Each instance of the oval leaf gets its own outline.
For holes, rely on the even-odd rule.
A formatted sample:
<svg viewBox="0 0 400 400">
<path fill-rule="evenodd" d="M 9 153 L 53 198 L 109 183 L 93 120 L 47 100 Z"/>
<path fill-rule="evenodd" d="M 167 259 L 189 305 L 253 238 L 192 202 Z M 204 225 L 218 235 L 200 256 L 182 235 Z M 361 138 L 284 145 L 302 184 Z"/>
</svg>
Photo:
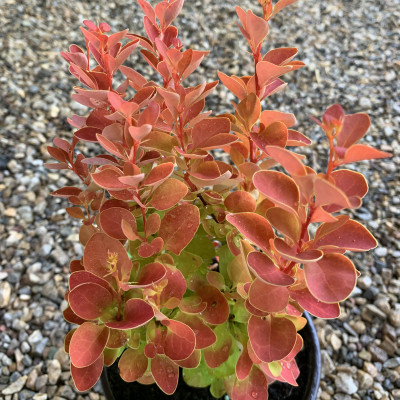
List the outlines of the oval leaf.
<svg viewBox="0 0 400 400">
<path fill-rule="evenodd" d="M 86 391 L 93 387 L 98 381 L 103 370 L 103 354 L 98 359 L 90 365 L 82 368 L 78 368 L 71 364 L 71 374 L 75 385 L 77 389 L 81 392 Z"/>
<path fill-rule="evenodd" d="M 108 262 L 110 258 L 116 257 L 117 261 L 116 264 L 116 268 L 118 272 L 119 279 L 123 281 L 128 281 L 132 267 L 132 263 L 123 245 L 117 240 L 103 233 L 95 233 L 89 240 L 86 245 L 83 258 L 83 263 L 86 270 L 108 281 L 113 281 L 113 278 L 110 274 L 110 265 Z"/>
<path fill-rule="evenodd" d="M 140 351 L 129 348 L 124 351 L 118 363 L 119 372 L 122 379 L 127 382 L 133 382 L 143 376 L 147 369 L 148 365 L 148 358 Z"/>
<path fill-rule="evenodd" d="M 84 319 L 89 320 L 93 320 L 100 317 L 103 313 L 105 309 L 111 305 L 113 298 L 110 291 L 96 283 L 84 283 L 75 287 L 68 295 L 68 300 L 71 307 L 75 314 Z"/>
<path fill-rule="evenodd" d="M 300 198 L 299 188 L 293 179 L 282 173 L 277 171 L 259 171 L 253 175 L 253 182 L 256 188 L 268 199 L 276 204 L 285 208 L 290 212 L 297 211 L 299 206 Z"/>
<path fill-rule="evenodd" d="M 358 252 L 371 250 L 377 246 L 377 242 L 370 232 L 361 224 L 359 222 L 352 220 L 348 220 L 337 229 L 325 235 L 316 241 L 314 247 L 332 246 Z M 320 229 L 316 232 L 322 234 Z"/>
<path fill-rule="evenodd" d="M 174 178 L 170 178 L 165 181 L 159 186 L 155 190 L 149 204 L 158 210 L 166 210 L 172 207 L 178 203 L 188 192 L 188 188 L 186 184 Z"/>
<path fill-rule="evenodd" d="M 147 176 L 143 182 L 143 185 L 150 186 L 160 183 L 169 177 L 172 173 L 174 169 L 174 164 L 170 162 L 168 162 L 159 165 L 153 168 Z"/>
<path fill-rule="evenodd" d="M 357 275 L 356 270 L 352 262 L 345 255 L 334 253 L 326 254 L 318 261 L 304 264 L 304 269 L 307 285 L 310 291 L 317 299 L 327 303 L 336 303 L 345 299 L 349 296 L 355 287 Z"/>
<path fill-rule="evenodd" d="M 77 328 L 71 339 L 69 347 L 71 362 L 76 368 L 81 368 L 86 367 L 94 363 L 101 355 L 105 347 L 109 337 L 109 329 L 103 325 L 99 325 L 89 322 L 85 322 Z"/>
<path fill-rule="evenodd" d="M 255 307 L 260 310 L 265 312 L 272 313 L 281 311 L 287 306 L 289 299 L 289 293 L 286 287 L 270 285 L 264 282 L 259 279 L 255 279 L 251 285 L 248 294 L 250 303 Z"/>
<path fill-rule="evenodd" d="M 118 207 L 111 207 L 101 212 L 99 216 L 100 220 L 100 224 L 104 232 L 113 238 L 121 240 L 125 240 L 127 237 L 124 232 L 122 228 L 122 222 L 123 220 L 127 222 L 134 232 L 136 232 L 136 220 L 130 211 L 124 208 Z"/>
<path fill-rule="evenodd" d="M 197 290 L 197 293 L 201 298 L 203 302 L 207 303 L 206 309 L 200 314 L 203 319 L 210 324 L 219 325 L 226 321 L 229 316 L 229 306 L 227 301 L 225 297 L 218 289 L 213 286 L 208 285 L 202 287 Z"/>
<path fill-rule="evenodd" d="M 178 383 L 179 375 L 179 366 L 167 357 L 158 355 L 151 360 L 151 371 L 155 381 L 161 390 L 165 393 L 169 395 L 173 394 L 175 391 Z"/>
<path fill-rule="evenodd" d="M 263 217 L 257 214 L 249 212 L 242 212 L 244 213 L 230 214 L 226 216 L 226 220 L 238 229 L 241 234 L 242 234 L 249 240 L 264 250 L 268 250 L 270 246 L 269 239 L 274 238 L 274 233 L 272 228 L 268 221 Z"/>
<path fill-rule="evenodd" d="M 297 333 L 294 324 L 286 318 L 278 318 L 268 315 L 270 316 L 262 317 L 251 316 L 249 321 L 248 328 L 250 343 L 254 352 L 259 359 L 265 362 L 270 362 L 283 359 L 285 357 L 290 353 L 295 345 Z"/>
<path fill-rule="evenodd" d="M 259 252 L 250 252 L 247 257 L 247 261 L 252 272 L 255 273 L 258 278 L 269 284 L 279 286 L 288 286 L 292 285 L 295 281 L 292 277 L 285 273 L 279 270 L 279 269 L 272 261 L 268 256 L 263 253 Z"/>
<path fill-rule="evenodd" d="M 233 213 L 246 212 L 254 212 L 256 208 L 256 201 L 253 196 L 249 193 L 244 191 L 239 190 L 231 193 L 225 198 L 224 204 L 228 211 Z"/>
<path fill-rule="evenodd" d="M 144 325 L 151 320 L 154 316 L 154 312 L 152 307 L 148 303 L 141 299 L 136 298 L 132 298 L 125 302 L 123 319 L 119 321 L 110 321 L 105 324 L 111 328 L 124 330 L 137 328 Z"/>
<path fill-rule="evenodd" d="M 168 328 L 164 343 L 164 354 L 172 360 L 183 360 L 187 358 L 192 354 L 195 349 L 196 339 L 195 335 L 193 331 L 189 326 L 182 322 L 173 320 L 167 319 L 161 322 L 161 323 Z"/>
<path fill-rule="evenodd" d="M 177 255 L 186 247 L 193 238 L 200 224 L 200 216 L 199 209 L 193 205 L 185 203 L 176 207 L 173 209 L 167 212 L 162 220 L 159 232 L 159 236 L 164 240 L 164 248 Z"/>
</svg>

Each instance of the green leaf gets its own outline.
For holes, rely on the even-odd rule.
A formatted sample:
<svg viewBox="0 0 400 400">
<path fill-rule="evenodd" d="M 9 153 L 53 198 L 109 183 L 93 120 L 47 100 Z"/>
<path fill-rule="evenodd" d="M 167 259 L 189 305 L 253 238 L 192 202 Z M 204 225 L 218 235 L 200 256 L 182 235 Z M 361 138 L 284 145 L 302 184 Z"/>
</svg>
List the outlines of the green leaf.
<svg viewBox="0 0 400 400">
<path fill-rule="evenodd" d="M 232 308 L 232 313 L 234 316 L 234 322 L 243 323 L 247 324 L 249 319 L 249 313 L 245 307 L 244 302 L 245 301 L 236 301 Z"/>
<path fill-rule="evenodd" d="M 205 363 L 204 357 L 202 357 L 200 364 L 197 368 L 191 369 L 183 369 L 183 378 L 186 383 L 187 384 L 192 387 L 196 387 L 201 388 L 209 386 L 212 383 L 213 379 L 208 372 L 208 368 Z"/>
<path fill-rule="evenodd" d="M 185 249 L 185 251 L 201 256 L 205 263 L 209 264 L 216 254 L 215 249 L 209 237 L 202 226 L 200 225 L 194 237 Z"/>
<path fill-rule="evenodd" d="M 226 392 L 223 379 L 214 379 L 211 384 L 210 391 L 213 397 L 218 398 L 222 397 Z"/>
<path fill-rule="evenodd" d="M 223 276 L 225 280 L 225 282 L 227 286 L 231 286 L 231 279 L 230 281 L 229 275 L 227 271 L 228 266 L 232 261 L 234 259 L 234 255 L 230 252 L 228 245 L 222 245 L 216 250 L 216 254 L 219 258 L 219 271 Z"/>
<path fill-rule="evenodd" d="M 203 262 L 203 259 L 199 256 L 195 254 L 189 252 L 185 250 L 181 252 L 179 256 L 173 254 L 174 261 L 176 266 L 182 273 L 186 277 L 191 274 L 195 272 L 200 266 Z"/>
<path fill-rule="evenodd" d="M 230 350 L 230 354 L 228 359 L 218 367 L 214 368 L 208 368 L 208 371 L 211 376 L 215 378 L 222 378 L 235 374 L 235 369 L 240 353 L 239 349 L 235 342 L 233 342 L 233 344 Z"/>
<path fill-rule="evenodd" d="M 282 370 L 282 366 L 280 362 L 278 361 L 275 361 L 268 363 L 268 366 L 271 372 L 275 377 L 279 376 Z"/>
</svg>

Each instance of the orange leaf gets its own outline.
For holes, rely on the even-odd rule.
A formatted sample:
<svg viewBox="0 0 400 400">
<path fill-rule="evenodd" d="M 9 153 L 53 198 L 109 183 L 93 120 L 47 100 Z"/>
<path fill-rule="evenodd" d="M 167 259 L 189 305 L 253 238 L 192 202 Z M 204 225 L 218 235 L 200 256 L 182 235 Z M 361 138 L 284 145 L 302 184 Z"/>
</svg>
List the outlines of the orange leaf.
<svg viewBox="0 0 400 400">
<path fill-rule="evenodd" d="M 188 188 L 186 184 L 174 178 L 169 178 L 156 188 L 149 203 L 150 205 L 158 210 L 166 210 L 172 207 L 178 203 L 188 192 Z"/>
<path fill-rule="evenodd" d="M 164 246 L 166 250 L 168 250 L 177 255 L 187 246 L 194 236 L 200 224 L 200 216 L 199 209 L 193 205 L 185 203 L 174 208 L 167 212 L 162 220 L 159 232 L 159 236 L 164 240 Z"/>
</svg>

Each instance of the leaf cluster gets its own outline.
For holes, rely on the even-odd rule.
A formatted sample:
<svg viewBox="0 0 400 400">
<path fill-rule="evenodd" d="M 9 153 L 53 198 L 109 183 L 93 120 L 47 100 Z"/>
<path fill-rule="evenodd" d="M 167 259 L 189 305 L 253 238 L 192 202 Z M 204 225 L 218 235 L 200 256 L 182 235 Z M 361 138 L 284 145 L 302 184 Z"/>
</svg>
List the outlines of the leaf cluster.
<svg viewBox="0 0 400 400">
<path fill-rule="evenodd" d="M 111 34 L 109 24 L 84 21 L 85 50 L 74 44 L 62 55 L 69 65 L 69 70 L 84 87 L 74 87 L 73 99 L 91 109 L 88 116 L 72 116 L 68 121 L 76 130 L 71 142 L 57 137 L 47 151 L 58 163 L 48 164 L 48 168 L 72 170 L 79 177 L 82 185 L 64 187 L 51 194 L 69 200 L 68 214 L 82 222 L 79 238 L 85 250 L 82 259 L 71 261 L 65 320 L 79 326 L 68 334 L 64 346 L 70 356 L 72 377 L 78 390 L 88 390 L 98 380 L 103 366 L 118 362 L 121 377 L 128 382 L 155 383 L 168 395 L 176 390 L 180 366 L 184 371 L 184 379 L 192 386 L 211 386 L 211 392 L 216 398 L 227 392 L 233 400 L 252 398 L 267 399 L 267 385 L 277 379 L 295 385 L 299 372 L 294 358 L 304 344 L 298 332 L 305 326 L 304 309 L 319 318 L 337 318 L 340 313 L 339 303 L 351 294 L 359 274 L 346 252 L 371 250 L 377 243 L 367 228 L 340 212 L 360 207 L 368 188 L 364 176 L 341 166 L 360 160 L 387 157 L 387 153 L 359 143 L 371 124 L 366 114 L 347 115 L 339 105 L 330 106 L 318 123 L 329 140 L 329 161 L 325 173 L 317 172 L 303 163 L 303 157 L 292 149 L 312 143 L 307 137 L 293 128 L 296 123 L 294 115 L 262 108 L 262 101 L 284 87 L 282 75 L 302 67 L 302 62 L 293 60 L 297 52 L 296 48 L 278 48 L 262 54 L 262 45 L 268 33 L 268 20 L 293 1 L 280 0 L 274 6 L 270 0 L 258 0 L 263 9 L 263 18 L 236 6 L 242 33 L 250 46 L 255 68 L 252 76 L 229 76 L 219 71 L 219 79 L 238 99 L 231 114 L 212 116 L 210 111 L 204 111 L 206 97 L 214 90 L 217 81 L 188 87 L 183 81 L 195 71 L 207 53 L 183 48 L 173 22 L 183 6 L 183 0 L 164 0 L 152 6 L 145 0 L 137 0 L 144 13 L 143 22 L 147 37 L 124 31 Z M 138 47 L 144 59 L 159 74 L 159 82 L 149 81 L 138 71 L 123 64 Z M 100 151 L 95 157 L 86 157 L 76 149 L 79 142 L 96 142 Z M 231 163 L 214 157 L 212 150 L 224 150 L 230 157 Z M 118 73 L 126 77 L 118 87 L 113 84 Z M 285 172 L 275 170 L 280 165 Z"/>
</svg>

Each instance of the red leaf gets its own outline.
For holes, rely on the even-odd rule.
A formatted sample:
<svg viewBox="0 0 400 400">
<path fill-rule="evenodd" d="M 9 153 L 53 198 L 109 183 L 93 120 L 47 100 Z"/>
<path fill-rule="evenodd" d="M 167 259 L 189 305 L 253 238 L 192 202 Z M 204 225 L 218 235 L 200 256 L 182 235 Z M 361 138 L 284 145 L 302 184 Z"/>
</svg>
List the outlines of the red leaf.
<svg viewBox="0 0 400 400">
<path fill-rule="evenodd" d="M 70 354 L 71 362 L 75 367 L 80 368 L 86 367 L 94 363 L 101 355 L 107 343 L 109 335 L 109 329 L 103 325 L 99 325 L 89 322 L 85 322 L 77 328 L 71 339 L 69 348 Z"/>
<path fill-rule="evenodd" d="M 249 321 L 248 328 L 250 343 L 255 353 L 259 359 L 265 362 L 270 362 L 283 359 L 285 357 L 291 352 L 296 342 L 296 334 L 297 336 L 295 325 L 289 320 L 285 318 L 277 318 L 269 315 L 270 316 L 262 317 L 251 316 Z"/>
<path fill-rule="evenodd" d="M 150 242 L 143 242 L 139 247 L 138 252 L 139 256 L 143 258 L 147 258 L 153 256 L 153 255 L 158 253 L 162 250 L 164 243 L 163 239 L 160 237 L 156 237 Z"/>
<path fill-rule="evenodd" d="M 207 305 L 204 301 L 203 303 L 202 300 L 199 296 L 190 296 L 188 297 L 184 297 L 179 305 L 180 310 L 187 314 L 198 314 L 203 311 L 204 311 Z"/>
<path fill-rule="evenodd" d="M 179 313 L 176 318 L 187 325 L 192 329 L 195 334 L 196 338 L 196 342 L 195 349 L 203 349 L 210 346 L 216 342 L 216 336 L 212 329 L 201 320 L 198 316 L 194 315 L 190 315 L 183 313 Z"/>
<path fill-rule="evenodd" d="M 295 176 L 303 176 L 307 175 L 305 167 L 300 160 L 299 155 L 288 150 L 277 146 L 267 146 L 266 151 L 269 155 L 283 167 L 290 175 Z"/>
<path fill-rule="evenodd" d="M 187 246 L 194 236 L 200 223 L 200 216 L 199 209 L 193 205 L 185 203 L 174 208 L 167 212 L 162 220 L 159 232 L 159 236 L 164 240 L 164 246 L 166 250 L 168 250 L 177 255 Z"/>
<path fill-rule="evenodd" d="M 127 188 L 127 185 L 121 182 L 118 178 L 122 177 L 123 175 L 122 171 L 118 168 L 110 165 L 105 166 L 101 167 L 97 170 L 98 172 L 92 174 L 93 181 L 99 186 L 106 189 L 117 190 L 123 189 Z"/>
<path fill-rule="evenodd" d="M 132 213 L 128 210 L 124 208 L 118 207 L 112 207 L 106 209 L 101 212 L 99 216 L 101 228 L 102 228 L 104 232 L 113 238 L 120 240 L 124 240 L 128 237 L 124 233 L 121 225 L 123 220 L 126 221 L 136 234 L 136 220 Z"/>
<path fill-rule="evenodd" d="M 268 199 L 290 212 L 297 211 L 300 203 L 300 194 L 298 186 L 292 178 L 278 171 L 259 171 L 254 174 L 253 178 L 253 182 L 256 188 Z"/>
<path fill-rule="evenodd" d="M 153 213 L 148 216 L 146 220 L 145 229 L 146 236 L 153 235 L 158 232 L 159 229 L 161 224 L 161 218 L 159 214 L 155 213 Z"/>
<path fill-rule="evenodd" d="M 265 61 L 261 61 L 257 63 L 256 72 L 257 70 L 257 76 L 260 87 L 262 87 L 274 79 L 292 70 L 292 68 L 290 65 L 286 66 L 278 66 L 272 63 Z"/>
<path fill-rule="evenodd" d="M 139 73 L 133 69 L 122 65 L 118 68 L 130 81 L 134 86 L 133 86 L 136 90 L 142 88 L 147 82 L 147 80 Z"/>
<path fill-rule="evenodd" d="M 77 270 L 79 271 L 73 271 L 70 276 L 69 281 L 69 288 L 71 292 L 75 287 L 76 287 L 81 284 L 86 283 L 95 283 L 110 291 L 110 293 L 114 292 L 114 291 L 106 280 L 102 279 L 95 275 L 87 271 L 81 270 Z M 79 262 L 81 260 L 74 260 Z"/>
<path fill-rule="evenodd" d="M 273 16 L 277 14 L 280 11 L 296 1 L 297 0 L 279 0 L 275 5 L 273 11 Z"/>
<path fill-rule="evenodd" d="M 251 93 L 245 97 L 236 107 L 235 105 L 236 111 L 236 115 L 238 119 L 244 127 L 247 133 L 251 132 L 253 125 L 257 122 L 260 117 L 261 110 L 261 106 L 259 98 L 257 97 L 255 93 Z"/>
<path fill-rule="evenodd" d="M 122 331 L 113 329 L 110 329 L 110 335 L 106 345 L 107 348 L 114 349 L 118 349 L 128 343 L 128 336 L 126 331 Z"/>
<path fill-rule="evenodd" d="M 90 365 L 82 368 L 78 368 L 71 364 L 71 374 L 75 385 L 77 389 L 81 392 L 86 391 L 93 387 L 97 382 L 102 372 L 103 368 L 103 355 L 101 354 L 97 360 Z"/>
<path fill-rule="evenodd" d="M 285 147 L 287 142 L 288 135 L 288 131 L 286 125 L 282 122 L 274 122 L 258 132 L 251 132 L 250 135 L 251 138 L 254 142 L 262 151 L 266 151 L 266 146 L 274 146 Z"/>
<path fill-rule="evenodd" d="M 187 194 L 188 190 L 187 185 L 183 182 L 174 178 L 169 178 L 162 183 L 155 190 L 150 201 L 150 205 L 158 210 L 166 210 L 172 207 L 178 203 Z"/>
<path fill-rule="evenodd" d="M 272 313 L 281 311 L 287 306 L 289 298 L 289 293 L 286 287 L 278 286 L 274 286 L 264 282 L 259 279 L 255 279 L 251 285 L 248 294 L 250 303 L 255 307 L 260 310 L 265 312 Z"/>
<path fill-rule="evenodd" d="M 143 376 L 147 369 L 148 365 L 148 360 L 142 351 L 128 348 L 123 353 L 118 363 L 119 372 L 122 379 L 127 382 L 133 382 Z"/>
<path fill-rule="evenodd" d="M 249 375 L 251 371 L 253 364 L 253 362 L 249 356 L 247 349 L 247 345 L 246 347 L 245 345 L 240 356 L 237 362 L 235 370 L 236 374 L 238 380 L 241 381 L 247 378 Z"/>
<path fill-rule="evenodd" d="M 145 265 L 141 267 L 136 278 L 137 282 L 137 287 L 141 287 L 150 286 L 158 282 L 166 276 L 166 267 L 162 264 L 157 262 L 153 262 Z"/>
<path fill-rule="evenodd" d="M 219 71 L 218 72 L 218 76 L 219 78 L 226 87 L 237 97 L 241 100 L 245 97 L 247 93 L 246 89 L 245 84 L 241 81 L 236 80 Z"/>
<path fill-rule="evenodd" d="M 264 250 L 268 250 L 270 246 L 269 239 L 271 239 L 275 236 L 270 224 L 266 219 L 261 216 L 257 214 L 248 212 L 243 212 L 245 213 L 230 214 L 226 216 L 226 220 L 234 226 L 249 240 Z"/>
<path fill-rule="evenodd" d="M 316 299 L 310 292 L 307 288 L 304 288 L 300 290 L 290 290 L 290 296 L 293 300 L 297 301 L 300 306 L 307 311 L 313 315 L 319 318 L 323 318 L 328 319 L 335 318 L 339 317 L 340 313 L 340 308 L 338 303 L 324 303 Z"/>
<path fill-rule="evenodd" d="M 331 204 L 339 206 L 342 208 L 348 208 L 352 206 L 346 194 L 332 183 L 325 179 L 317 177 L 314 184 L 315 192 L 315 206 L 318 207 L 318 206 L 331 205 Z"/>
<path fill-rule="evenodd" d="M 271 124 L 278 121 L 282 123 L 288 128 L 289 128 L 296 124 L 296 119 L 294 115 L 295 114 L 281 112 L 273 110 L 265 110 L 261 112 L 260 120 L 262 124 L 266 127 L 267 127 Z M 281 50 L 279 49 L 274 49 L 277 50 Z"/>
<path fill-rule="evenodd" d="M 306 262 L 317 261 L 322 258 L 323 252 L 319 250 L 308 249 L 299 253 L 297 249 L 297 243 L 293 246 L 289 246 L 285 241 L 280 238 L 275 238 L 274 243 L 275 248 L 278 253 L 287 260 L 293 261 L 297 263 L 302 263 Z"/>
<path fill-rule="evenodd" d="M 265 282 L 272 285 L 281 286 L 290 286 L 295 282 L 293 278 L 287 274 L 279 270 L 279 269 L 272 261 L 268 256 L 263 253 L 259 252 L 250 252 L 247 257 L 247 261 L 252 272 L 256 274 L 256 276 Z"/>
<path fill-rule="evenodd" d="M 74 187 L 67 186 L 50 193 L 50 195 L 65 198 L 67 198 L 71 196 L 78 196 L 82 191 L 81 189 Z"/>
<path fill-rule="evenodd" d="M 198 367 L 201 361 L 201 358 L 202 354 L 200 350 L 194 350 L 194 352 L 187 359 L 183 360 L 175 361 L 180 367 L 193 369 Z"/>
<path fill-rule="evenodd" d="M 304 263 L 304 269 L 307 285 L 311 293 L 319 300 L 329 303 L 336 303 L 345 299 L 349 296 L 355 287 L 357 275 L 356 270 L 353 264 L 348 258 L 341 254 L 333 253 L 325 254 L 318 262 Z"/>
<path fill-rule="evenodd" d="M 299 132 L 295 130 L 289 129 L 288 131 L 287 146 L 302 146 L 311 145 L 312 141 L 306 137 L 306 136 Z"/>
<path fill-rule="evenodd" d="M 328 224 L 324 224 L 317 230 L 316 239 L 314 243 L 314 247 L 333 246 L 344 249 L 358 252 L 371 250 L 377 246 L 377 242 L 370 232 L 361 224 L 359 222 L 352 220 L 347 220 L 347 221 L 339 225 L 339 227 L 327 233 L 323 234 L 322 228 L 328 229 Z M 333 227 L 337 226 L 336 223 L 332 223 Z"/>
<path fill-rule="evenodd" d="M 154 312 L 152 307 L 148 303 L 141 299 L 136 298 L 132 298 L 125 302 L 123 319 L 119 321 L 110 321 L 105 324 L 110 328 L 124 330 L 137 328 L 142 326 L 149 322 L 154 316 Z"/>
<path fill-rule="evenodd" d="M 345 163 L 350 163 L 363 160 L 375 159 L 391 157 L 391 154 L 374 148 L 369 146 L 360 144 L 357 144 L 350 147 L 346 152 L 343 161 L 341 161 L 340 165 L 347 164 Z"/>
<path fill-rule="evenodd" d="M 268 400 L 267 382 L 264 374 L 258 367 L 254 366 L 253 367 L 248 377 L 241 381 L 238 379 L 235 380 L 232 391 L 232 398 L 236 400 L 251 400 L 255 399 L 260 400 Z"/>
<path fill-rule="evenodd" d="M 179 375 L 179 369 L 177 365 L 167 357 L 159 355 L 156 355 L 151 361 L 151 371 L 155 381 L 161 390 L 165 393 L 169 395 L 174 393 L 176 389 L 178 383 Z"/>
<path fill-rule="evenodd" d="M 119 279 L 123 281 L 128 281 L 132 267 L 132 263 L 128 256 L 126 250 L 119 241 L 110 237 L 103 233 L 95 233 L 89 240 L 86 245 L 83 258 L 83 263 L 86 270 L 110 282 L 114 279 L 110 276 L 109 257 L 115 255 L 117 258 L 116 268 L 118 272 Z"/>
<path fill-rule="evenodd" d="M 70 291 L 68 298 L 69 303 L 73 311 L 80 317 L 86 320 L 93 320 L 100 317 L 103 313 L 105 309 L 111 305 L 113 298 L 110 291 L 96 283 L 86 283 L 80 284 Z"/>
<path fill-rule="evenodd" d="M 193 331 L 189 326 L 182 322 L 168 319 L 161 321 L 164 326 L 167 326 L 167 332 L 163 346 L 165 355 L 172 360 L 183 360 L 187 358 L 192 354 L 195 349 L 196 339 L 195 335 Z"/>
<path fill-rule="evenodd" d="M 183 0 L 175 0 L 169 4 L 165 11 L 164 18 L 165 26 L 169 26 L 176 17 L 177 17 L 181 10 L 183 5 Z"/>
<path fill-rule="evenodd" d="M 268 61 L 274 64 L 279 65 L 284 65 L 288 63 L 295 57 L 298 52 L 298 48 L 278 48 L 268 51 L 263 58 L 263 61 Z"/>
<path fill-rule="evenodd" d="M 149 186 L 161 183 L 162 182 L 170 176 L 173 172 L 174 168 L 174 164 L 170 162 L 166 163 L 164 163 L 157 166 L 152 169 L 143 182 L 143 185 Z"/>
<path fill-rule="evenodd" d="M 166 270 L 166 274 L 165 278 L 168 282 L 167 286 L 163 290 L 159 300 L 162 306 L 166 308 L 171 309 L 176 308 L 180 302 L 185 292 L 187 287 L 185 278 L 178 268 L 171 266 L 165 266 Z"/>
<path fill-rule="evenodd" d="M 198 289 L 197 293 L 201 298 L 203 302 L 207 303 L 206 309 L 201 313 L 201 317 L 208 323 L 216 325 L 220 325 L 228 319 L 229 315 L 229 306 L 227 301 L 224 295 L 217 289 L 213 286 L 207 285 L 208 286 L 203 286 Z"/>
<path fill-rule="evenodd" d="M 63 316 L 65 320 L 73 324 L 80 325 L 84 323 L 85 321 L 85 320 L 77 316 L 73 311 L 69 305 L 63 312 Z"/>
<path fill-rule="evenodd" d="M 221 148 L 236 141 L 237 140 L 236 136 L 229 133 L 231 129 L 230 120 L 224 117 L 207 118 L 197 123 L 193 128 L 192 133 L 193 149 L 199 149 L 208 150 Z"/>
<path fill-rule="evenodd" d="M 241 190 L 237 190 L 229 194 L 225 199 L 224 204 L 228 211 L 233 213 L 246 212 L 254 212 L 256 208 L 256 201 L 253 196 L 249 193 Z"/>
<path fill-rule="evenodd" d="M 97 134 L 101 134 L 102 130 L 100 128 L 90 127 L 83 127 L 75 132 L 74 134 L 78 139 L 89 142 L 96 142 L 98 141 L 97 136 Z"/>
<path fill-rule="evenodd" d="M 337 135 L 337 143 L 338 147 L 348 148 L 354 144 L 358 141 L 365 135 L 369 128 L 370 124 L 370 119 L 368 115 L 364 113 L 357 113 L 359 114 L 347 115 L 344 116 L 342 126 L 339 135 Z"/>
<path fill-rule="evenodd" d="M 299 241 L 301 230 L 301 225 L 299 219 L 296 214 L 295 214 L 279 207 L 270 207 L 266 212 L 266 217 L 270 223 L 274 228 L 292 241 L 292 243 L 296 243 Z"/>
<path fill-rule="evenodd" d="M 336 187 L 343 191 L 349 199 L 352 207 L 356 206 L 353 203 L 352 199 L 357 199 L 359 200 L 364 197 L 368 190 L 368 186 L 365 177 L 360 173 L 344 169 L 332 171 L 331 177 L 334 179 Z M 358 204 L 359 207 L 362 204 Z"/>
<path fill-rule="evenodd" d="M 49 169 L 60 170 L 65 169 L 69 169 L 69 167 L 67 163 L 45 163 L 44 166 Z"/>
</svg>

